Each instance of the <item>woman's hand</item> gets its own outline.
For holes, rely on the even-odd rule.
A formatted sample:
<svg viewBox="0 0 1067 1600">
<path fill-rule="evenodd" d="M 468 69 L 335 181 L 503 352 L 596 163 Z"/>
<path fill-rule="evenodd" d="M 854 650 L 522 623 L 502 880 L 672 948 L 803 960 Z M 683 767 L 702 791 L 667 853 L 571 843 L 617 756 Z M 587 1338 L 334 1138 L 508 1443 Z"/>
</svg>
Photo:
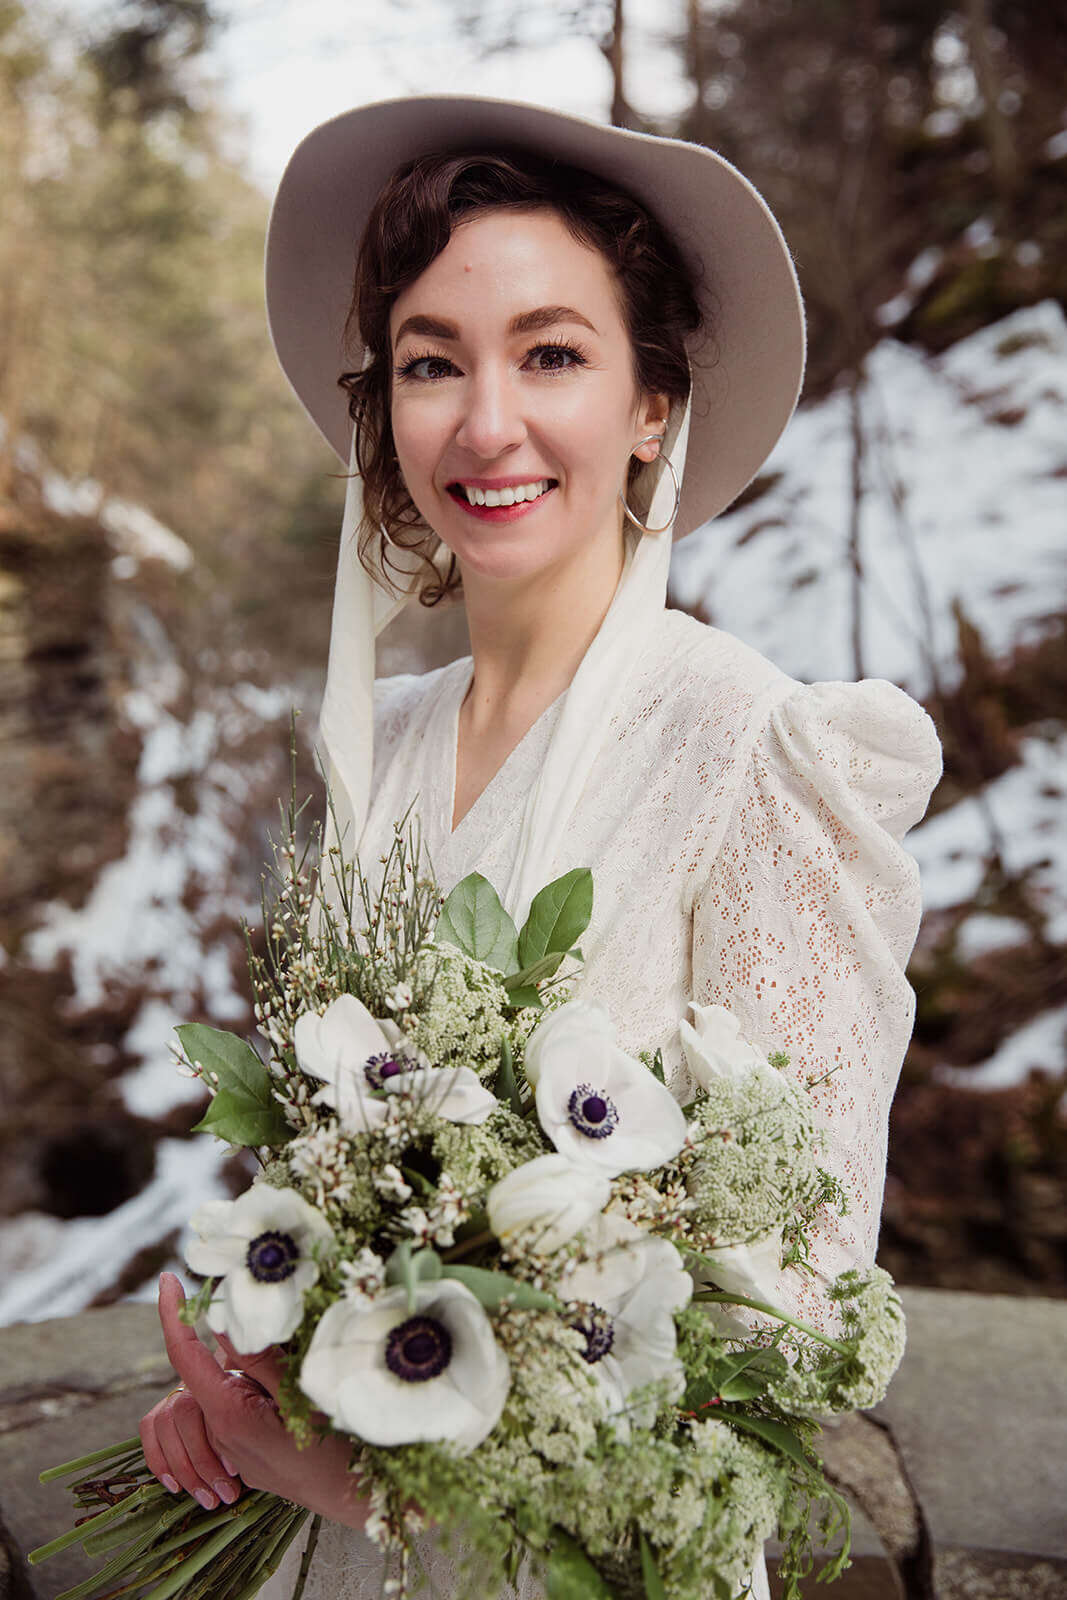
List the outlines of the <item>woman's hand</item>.
<svg viewBox="0 0 1067 1600">
<path fill-rule="evenodd" d="M 241 1372 L 225 1371 L 179 1314 L 185 1298 L 178 1277 L 166 1272 L 160 1279 L 159 1313 L 170 1359 L 183 1385 L 156 1405 L 141 1421 L 141 1437 L 148 1467 L 170 1493 L 190 1492 L 206 1510 L 238 1499 L 242 1484 L 270 1491 L 352 1527 L 363 1527 L 368 1512 L 356 1478 L 347 1470 L 352 1448 L 343 1438 L 331 1435 L 300 1450 L 281 1420 L 275 1402 L 282 1369 L 272 1349 L 253 1356 L 240 1355 L 225 1339 L 219 1339 L 226 1361 Z"/>
</svg>

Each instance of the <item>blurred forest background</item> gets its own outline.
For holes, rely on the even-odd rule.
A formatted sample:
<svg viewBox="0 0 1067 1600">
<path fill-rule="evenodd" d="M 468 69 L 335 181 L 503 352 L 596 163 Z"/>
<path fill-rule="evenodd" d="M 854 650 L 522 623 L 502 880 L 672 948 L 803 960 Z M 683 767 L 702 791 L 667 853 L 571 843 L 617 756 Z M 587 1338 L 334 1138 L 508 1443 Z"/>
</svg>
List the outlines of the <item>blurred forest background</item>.
<svg viewBox="0 0 1067 1600">
<path fill-rule="evenodd" d="M 301 783 L 315 786 L 309 743 L 323 674 L 342 486 L 332 459 L 287 392 L 266 339 L 260 273 L 268 197 L 232 159 L 224 112 L 203 67 L 226 0 L 122 0 L 76 25 L 31 0 L 0 0 L 0 1322 L 55 1314 L 150 1288 L 195 1200 L 244 1181 L 212 1142 L 188 1137 L 200 1109 L 166 1053 L 173 1020 L 251 1026 L 237 917 L 256 918 L 267 831 L 286 783 L 289 707 L 303 707 Z M 615 123 L 704 141 L 737 162 L 769 199 L 794 250 L 808 306 L 812 350 L 803 408 L 766 470 L 729 514 L 679 548 L 671 602 L 746 638 L 801 677 L 891 676 L 927 703 L 946 742 L 946 776 L 914 843 L 929 907 L 912 967 L 919 1016 L 894 1113 L 881 1259 L 902 1282 L 1053 1295 L 1067 1294 L 1067 325 L 1067 13 L 1062 0 L 676 0 L 655 24 L 687 87 L 688 110 L 667 120 L 644 115 L 630 6 L 541 0 L 538 27 L 588 35 L 602 53 Z M 514 59 L 514 94 L 538 98 L 522 67 L 531 11 L 504 0 L 434 0 L 437 15 L 486 60 Z M 463 647 L 456 613 L 442 618 L 428 664 Z M 383 651 L 383 670 L 411 665 L 407 642 L 395 637 Z M 406 0 L 396 25 L 419 38 L 419 0 Z"/>
</svg>

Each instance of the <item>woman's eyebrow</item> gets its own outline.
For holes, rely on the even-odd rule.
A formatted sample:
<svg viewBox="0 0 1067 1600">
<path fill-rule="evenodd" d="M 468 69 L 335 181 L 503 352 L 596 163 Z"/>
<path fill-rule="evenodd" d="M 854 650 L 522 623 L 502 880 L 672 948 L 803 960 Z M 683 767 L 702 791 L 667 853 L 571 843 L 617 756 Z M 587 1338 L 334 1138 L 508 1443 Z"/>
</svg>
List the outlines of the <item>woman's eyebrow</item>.
<svg viewBox="0 0 1067 1600">
<path fill-rule="evenodd" d="M 540 307 L 513 317 L 508 326 L 509 336 L 534 333 L 561 323 L 580 324 L 596 334 L 596 328 L 583 314 L 571 307 L 558 305 Z M 408 334 L 454 341 L 460 337 L 458 328 L 452 322 L 420 314 L 407 317 L 397 330 L 394 343 L 398 344 Z"/>
<path fill-rule="evenodd" d="M 582 325 L 595 334 L 597 331 L 592 323 L 580 312 L 568 306 L 556 305 L 542 307 L 519 315 L 512 319 L 509 325 L 509 334 L 525 334 L 540 331 L 559 323 L 574 323 Z"/>
<path fill-rule="evenodd" d="M 405 319 L 398 329 L 394 339 L 397 345 L 406 334 L 411 334 L 448 340 L 457 340 L 460 333 L 455 325 L 446 321 L 424 315 L 416 314 Z"/>
</svg>

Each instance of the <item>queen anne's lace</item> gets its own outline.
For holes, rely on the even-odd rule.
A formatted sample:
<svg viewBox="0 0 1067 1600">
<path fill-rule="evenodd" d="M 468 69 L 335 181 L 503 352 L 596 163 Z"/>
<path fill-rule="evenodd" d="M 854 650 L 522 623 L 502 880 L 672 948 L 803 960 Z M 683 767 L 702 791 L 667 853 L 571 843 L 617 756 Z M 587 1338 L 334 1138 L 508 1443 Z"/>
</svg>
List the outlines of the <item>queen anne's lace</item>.
<svg viewBox="0 0 1067 1600">
<path fill-rule="evenodd" d="M 822 1162 L 845 1183 L 853 1208 L 846 1219 L 824 1214 L 813 1238 L 814 1279 L 789 1269 L 783 1297 L 804 1320 L 828 1326 L 823 1285 L 873 1261 L 884 1185 L 888 1111 L 912 1025 L 914 999 L 903 972 L 920 918 L 917 867 L 899 841 L 922 815 L 941 766 L 934 726 L 921 708 L 888 681 L 799 685 L 742 643 L 681 613 L 665 611 L 648 641 L 553 859 L 543 863 L 542 882 L 580 865 L 593 870 L 594 918 L 584 938 L 580 993 L 611 1011 L 622 1050 L 662 1049 L 668 1083 L 683 1101 L 694 1092 L 677 1033 L 688 1002 L 723 1004 L 740 1018 L 742 1034 L 763 1049 L 789 1052 L 789 1072 L 812 1089 L 823 1132 Z M 366 867 L 386 853 L 394 826 L 414 796 L 436 877 L 445 892 L 474 869 L 500 887 L 508 880 L 525 800 L 558 720 L 559 700 L 540 717 L 452 832 L 458 712 L 472 673 L 465 657 L 427 675 L 389 678 L 376 685 L 375 756 L 371 809 L 359 852 Z M 333 1529 L 315 1565 L 306 1600 L 359 1600 L 380 1593 L 380 1560 L 364 1538 Z M 438 1553 L 431 1558 L 432 1593 L 458 1594 L 451 1566 Z"/>
</svg>

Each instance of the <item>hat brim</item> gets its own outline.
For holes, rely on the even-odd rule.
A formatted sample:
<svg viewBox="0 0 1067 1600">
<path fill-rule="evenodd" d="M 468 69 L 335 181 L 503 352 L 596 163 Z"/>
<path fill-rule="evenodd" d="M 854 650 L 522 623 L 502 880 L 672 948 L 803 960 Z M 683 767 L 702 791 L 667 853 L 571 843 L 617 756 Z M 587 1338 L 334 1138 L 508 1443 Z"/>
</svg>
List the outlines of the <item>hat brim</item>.
<svg viewBox="0 0 1067 1600">
<path fill-rule="evenodd" d="M 344 342 L 356 257 L 368 216 L 386 181 L 402 163 L 435 151 L 520 147 L 596 174 L 639 199 L 670 234 L 693 270 L 706 330 L 689 342 L 693 382 L 690 443 L 676 538 L 724 510 L 760 470 L 795 408 L 803 378 L 805 349 L 804 311 L 791 255 L 775 219 L 756 189 L 731 164 L 703 146 L 621 130 L 529 104 L 465 96 L 407 97 L 356 108 L 317 127 L 297 147 L 283 175 L 269 221 L 266 254 L 266 292 L 269 329 L 281 367 L 309 416 L 347 467 L 352 426 L 338 376 L 360 364 L 361 352 Z"/>
</svg>

